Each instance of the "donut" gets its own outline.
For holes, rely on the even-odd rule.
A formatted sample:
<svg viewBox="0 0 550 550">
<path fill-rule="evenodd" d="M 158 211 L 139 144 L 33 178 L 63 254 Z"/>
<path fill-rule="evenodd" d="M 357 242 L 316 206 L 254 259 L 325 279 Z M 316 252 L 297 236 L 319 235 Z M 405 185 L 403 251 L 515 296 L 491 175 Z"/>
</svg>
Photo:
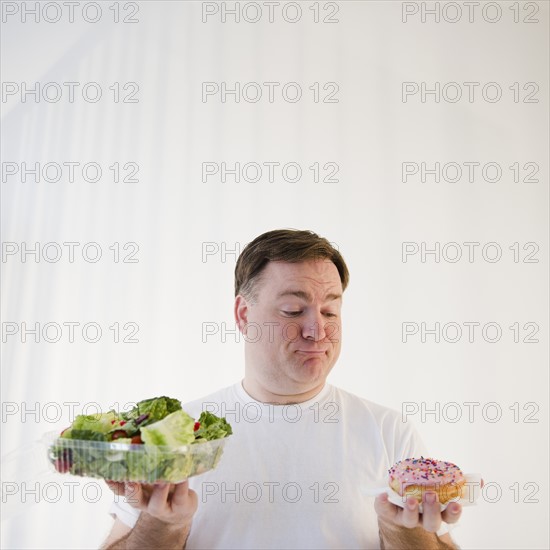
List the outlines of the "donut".
<svg viewBox="0 0 550 550">
<path fill-rule="evenodd" d="M 450 462 L 422 457 L 418 458 L 409 458 L 398 462 L 388 470 L 389 476 L 389 485 L 395 492 L 404 497 L 413 496 L 421 503 L 424 492 L 431 491 L 437 493 L 441 504 L 445 504 L 451 500 L 461 498 L 466 480 L 459 467 Z"/>
</svg>

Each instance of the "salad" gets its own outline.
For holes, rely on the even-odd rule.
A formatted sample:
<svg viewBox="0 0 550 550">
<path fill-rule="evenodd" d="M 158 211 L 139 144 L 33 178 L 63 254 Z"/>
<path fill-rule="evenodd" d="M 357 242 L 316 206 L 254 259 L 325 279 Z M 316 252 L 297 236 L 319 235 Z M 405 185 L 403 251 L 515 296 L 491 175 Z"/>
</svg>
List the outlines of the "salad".
<svg viewBox="0 0 550 550">
<path fill-rule="evenodd" d="M 105 413 L 77 416 L 71 426 L 64 430 L 49 446 L 49 459 L 58 472 L 117 481 L 163 482 L 176 483 L 216 467 L 221 456 L 226 437 L 232 434 L 232 429 L 225 419 L 208 412 L 202 412 L 197 421 L 183 411 L 179 400 L 163 396 L 141 401 L 128 412 L 118 413 L 113 410 Z"/>
</svg>

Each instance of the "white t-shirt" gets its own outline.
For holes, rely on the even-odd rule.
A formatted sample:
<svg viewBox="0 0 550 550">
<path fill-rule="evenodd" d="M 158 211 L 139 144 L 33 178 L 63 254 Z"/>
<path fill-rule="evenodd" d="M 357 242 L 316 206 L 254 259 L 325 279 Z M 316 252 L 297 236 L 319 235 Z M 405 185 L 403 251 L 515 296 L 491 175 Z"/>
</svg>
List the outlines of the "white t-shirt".
<svg viewBox="0 0 550 550">
<path fill-rule="evenodd" d="M 244 390 L 240 382 L 184 406 L 184 410 L 196 418 L 204 409 L 226 418 L 233 430 L 217 468 L 189 480 L 190 486 L 198 495 L 199 505 L 187 543 L 186 549 L 315 549 L 380 548 L 374 498 L 365 494 L 365 490 L 386 485 L 387 471 L 398 460 L 426 454 L 423 443 L 410 423 L 403 423 L 398 412 L 363 399 L 328 384 L 312 400 L 296 405 L 271 405 L 254 401 Z M 140 512 L 122 501 L 112 505 L 111 513 L 132 528 Z"/>
</svg>

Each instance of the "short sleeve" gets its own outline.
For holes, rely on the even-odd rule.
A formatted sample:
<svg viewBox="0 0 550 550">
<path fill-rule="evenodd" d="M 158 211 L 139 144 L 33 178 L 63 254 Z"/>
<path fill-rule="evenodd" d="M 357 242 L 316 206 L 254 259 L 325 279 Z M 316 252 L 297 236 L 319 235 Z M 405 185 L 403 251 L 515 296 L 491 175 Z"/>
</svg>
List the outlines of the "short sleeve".
<svg viewBox="0 0 550 550">
<path fill-rule="evenodd" d="M 113 502 L 109 510 L 110 515 L 114 518 L 118 518 L 121 522 L 128 526 L 128 527 L 133 528 L 139 518 L 140 512 L 123 500 Z"/>
<path fill-rule="evenodd" d="M 429 455 L 427 448 L 424 442 L 415 427 L 408 421 L 405 425 L 401 422 L 404 432 L 399 442 L 396 446 L 396 456 L 394 462 L 395 463 L 401 460 L 414 457 L 427 456 Z"/>
</svg>

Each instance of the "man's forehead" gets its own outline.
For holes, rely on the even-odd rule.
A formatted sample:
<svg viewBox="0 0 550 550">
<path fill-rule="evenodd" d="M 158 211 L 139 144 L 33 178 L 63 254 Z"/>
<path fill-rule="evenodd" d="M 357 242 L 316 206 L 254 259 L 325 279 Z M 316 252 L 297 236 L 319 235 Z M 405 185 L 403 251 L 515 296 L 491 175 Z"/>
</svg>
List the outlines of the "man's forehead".
<svg viewBox="0 0 550 550">
<path fill-rule="evenodd" d="M 332 279 L 341 280 L 335 264 L 330 259 L 322 258 L 323 259 L 309 260 L 299 262 L 277 261 L 270 261 L 266 266 L 265 271 L 269 271 L 273 274 L 278 274 L 286 277 L 289 276 L 306 279 L 311 278 L 318 274 L 323 280 Z"/>
<path fill-rule="evenodd" d="M 283 261 L 271 262 L 266 267 L 263 279 L 265 285 L 270 287 L 275 291 L 277 295 L 295 293 L 306 293 L 311 294 L 311 292 L 341 296 L 341 280 L 337 269 L 334 263 L 326 259 L 292 263 Z"/>
<path fill-rule="evenodd" d="M 314 293 L 313 293 L 299 289 L 294 289 L 293 287 L 289 287 L 289 288 L 277 293 L 276 298 L 294 297 L 310 302 L 314 301 L 315 297 Z M 339 292 L 329 291 L 326 293 L 322 293 L 322 297 L 324 301 L 328 301 L 341 300 L 343 295 Z"/>
</svg>

